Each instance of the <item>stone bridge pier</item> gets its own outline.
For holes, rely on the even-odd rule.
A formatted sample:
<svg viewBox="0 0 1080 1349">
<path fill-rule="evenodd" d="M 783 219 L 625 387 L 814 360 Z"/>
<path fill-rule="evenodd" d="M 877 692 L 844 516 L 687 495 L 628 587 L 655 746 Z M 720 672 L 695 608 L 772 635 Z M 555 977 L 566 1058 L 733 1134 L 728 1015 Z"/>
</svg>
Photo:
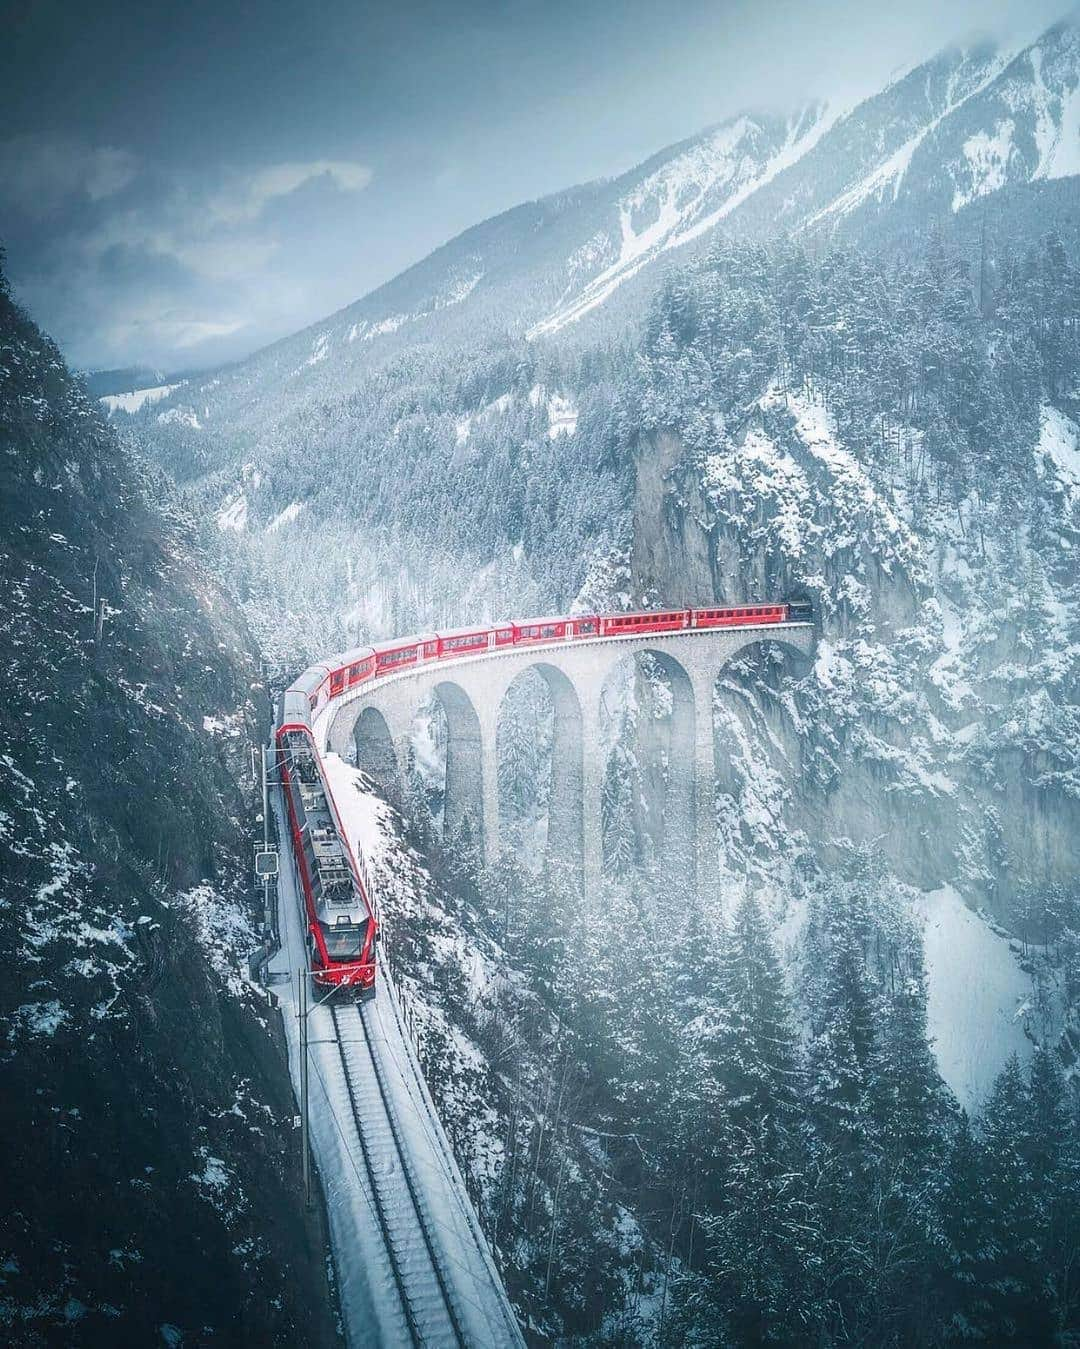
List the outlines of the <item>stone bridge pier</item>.
<svg viewBox="0 0 1080 1349">
<path fill-rule="evenodd" d="M 601 700 L 605 684 L 616 665 L 630 655 L 649 651 L 669 679 L 672 691 L 671 742 L 663 825 L 663 858 L 669 875 L 687 874 L 705 891 L 718 872 L 715 821 L 715 752 L 712 707 L 714 686 L 723 666 L 757 643 L 779 643 L 799 659 L 810 655 L 814 641 L 813 625 L 804 623 L 566 643 L 544 648 L 485 653 L 393 675 L 344 697 L 328 711 L 322 725 L 328 747 L 362 767 L 391 799 L 402 800 L 401 775 L 406 765 L 413 717 L 435 694 L 445 710 L 448 731 L 444 817 L 444 835 L 451 840 L 469 819 L 489 863 L 498 857 L 500 826 L 497 739 L 499 714 L 509 687 L 524 671 L 535 670 L 543 679 L 551 696 L 554 722 L 547 861 L 568 864 L 582 875 L 587 892 L 599 885 L 603 870 L 601 796 L 606 766 L 600 748 Z"/>
</svg>

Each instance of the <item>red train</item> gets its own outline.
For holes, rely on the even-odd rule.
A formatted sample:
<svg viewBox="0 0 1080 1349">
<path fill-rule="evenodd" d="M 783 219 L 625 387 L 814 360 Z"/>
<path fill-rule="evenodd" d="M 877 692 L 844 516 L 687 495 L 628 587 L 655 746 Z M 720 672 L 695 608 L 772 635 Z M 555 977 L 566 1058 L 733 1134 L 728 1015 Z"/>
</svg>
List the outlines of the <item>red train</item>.
<svg viewBox="0 0 1080 1349">
<path fill-rule="evenodd" d="M 664 610 L 608 615 L 576 615 L 514 621 L 487 627 L 465 628 L 439 633 L 423 633 L 355 649 L 310 668 L 293 688 L 307 693 L 311 714 L 318 713 L 327 701 L 366 681 L 432 661 L 444 661 L 508 647 L 534 646 L 561 642 L 625 637 L 690 630 L 812 621 L 811 604 L 804 602 L 787 602 L 782 604 Z"/>
<path fill-rule="evenodd" d="M 312 734 L 313 718 L 332 700 L 369 681 L 432 662 L 450 661 L 505 649 L 582 641 L 626 639 L 673 632 L 813 621 L 810 603 L 795 601 L 780 604 L 676 609 L 608 615 L 593 614 L 539 618 L 433 633 L 423 633 L 349 651 L 307 669 L 282 696 L 275 739 L 304 901 L 311 972 L 317 983 L 356 990 L 363 999 L 375 996 L 377 918 L 368 889 L 343 829 Z"/>
<path fill-rule="evenodd" d="M 349 845 L 306 717 L 293 721 L 291 712 L 307 713 L 306 695 L 290 698 L 291 691 L 284 695 L 281 722 L 276 733 L 277 760 L 287 806 L 292 846 L 303 898 L 309 966 L 315 983 L 329 989 L 349 989 L 365 1000 L 375 997 L 377 921 L 368 890 Z"/>
</svg>

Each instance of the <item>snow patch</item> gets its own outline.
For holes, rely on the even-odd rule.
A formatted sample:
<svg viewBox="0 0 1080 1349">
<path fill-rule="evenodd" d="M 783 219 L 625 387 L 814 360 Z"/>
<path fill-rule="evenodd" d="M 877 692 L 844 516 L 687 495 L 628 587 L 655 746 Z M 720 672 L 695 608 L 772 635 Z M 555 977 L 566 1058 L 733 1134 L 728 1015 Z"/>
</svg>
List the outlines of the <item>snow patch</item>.
<svg viewBox="0 0 1080 1349">
<path fill-rule="evenodd" d="M 305 362 L 305 366 L 313 366 L 328 358 L 330 345 L 330 333 L 323 332 L 317 336 L 313 344 L 311 353 Z"/>
<path fill-rule="evenodd" d="M 183 425 L 193 429 L 201 429 L 201 424 L 194 410 L 190 408 L 173 407 L 158 414 L 156 421 L 162 425 Z"/>
<path fill-rule="evenodd" d="M 294 523 L 304 508 L 304 503 L 293 502 L 288 505 L 272 519 L 266 528 L 266 532 L 274 532 L 286 525 Z"/>
<path fill-rule="evenodd" d="M 686 244 L 706 233 L 756 191 L 803 156 L 836 120 L 840 110 L 820 105 L 804 111 L 789 121 L 784 141 L 775 152 L 762 160 L 759 142 L 766 133 L 760 123 L 743 115 L 729 121 L 650 174 L 618 202 L 619 255 L 554 312 L 527 330 L 527 340 L 554 333 L 576 321 L 608 299 L 613 292 L 663 252 Z M 586 246 L 591 256 L 602 257 L 615 248 L 606 236 L 593 236 Z M 572 276 L 580 270 L 583 254 L 579 248 L 567 262 Z"/>
<path fill-rule="evenodd" d="M 26 1034 L 35 1035 L 53 1036 L 60 1027 L 70 1021 L 70 1016 L 57 999 L 44 1002 L 29 1003 L 18 1006 L 14 1012 L 14 1025 L 9 1029 L 8 1038 L 13 1040 L 20 1031 Z"/>
<path fill-rule="evenodd" d="M 370 341 L 381 335 L 387 335 L 396 331 L 412 318 L 409 314 L 394 314 L 369 327 L 362 335 L 361 340 Z"/>
<path fill-rule="evenodd" d="M 1022 1009 L 1031 992 L 1031 980 L 1017 963 L 1007 941 L 992 931 L 965 903 L 954 887 L 948 885 L 917 898 L 914 906 L 923 926 L 925 959 L 928 982 L 928 1029 L 941 1075 L 965 1108 L 974 1111 L 982 1105 L 998 1073 L 1013 1053 L 1026 1058 L 1034 1047 L 1024 1032 Z"/>
<path fill-rule="evenodd" d="M 227 898 L 206 882 L 178 895 L 178 902 L 187 919 L 193 934 L 209 965 L 219 977 L 224 987 L 235 997 L 242 997 L 247 988 L 246 965 L 248 955 L 256 949 L 258 942 L 250 920 L 239 903 Z"/>
<path fill-rule="evenodd" d="M 111 413 L 119 411 L 132 415 L 145 405 L 165 398 L 182 386 L 182 382 L 135 390 L 118 394 L 102 396 L 98 401 Z"/>
<path fill-rule="evenodd" d="M 1012 118 L 997 121 L 993 134 L 981 131 L 964 141 L 963 149 L 971 184 L 965 191 L 959 188 L 953 193 L 952 208 L 954 213 L 977 198 L 1000 190 L 1008 182 L 1008 165 L 1013 152 L 1013 135 L 1015 128 Z"/>
<path fill-rule="evenodd" d="M 246 527 L 248 515 L 248 504 L 245 495 L 240 495 L 227 503 L 216 515 L 216 519 L 219 529 L 224 530 L 243 531 Z"/>
</svg>

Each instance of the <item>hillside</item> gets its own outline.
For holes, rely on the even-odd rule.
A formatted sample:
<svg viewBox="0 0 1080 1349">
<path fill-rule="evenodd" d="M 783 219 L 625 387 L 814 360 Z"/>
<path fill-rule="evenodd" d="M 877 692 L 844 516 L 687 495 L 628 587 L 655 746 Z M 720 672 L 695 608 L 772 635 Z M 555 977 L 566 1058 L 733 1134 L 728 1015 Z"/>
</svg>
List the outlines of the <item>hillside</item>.
<svg viewBox="0 0 1080 1349">
<path fill-rule="evenodd" d="M 0 277 L 0 525 L 5 663 L 0 784 L 0 948 L 3 960 L 5 1215 L 0 1323 L 7 1344 L 294 1343 L 336 1343 L 319 1226 L 304 1215 L 290 1130 L 289 1080 L 267 1036 L 267 1012 L 238 972 L 256 940 L 246 878 L 252 785 L 248 747 L 268 713 L 247 628 L 206 564 L 196 527 L 161 477 L 124 451 L 52 344 L 12 302 Z"/>
</svg>

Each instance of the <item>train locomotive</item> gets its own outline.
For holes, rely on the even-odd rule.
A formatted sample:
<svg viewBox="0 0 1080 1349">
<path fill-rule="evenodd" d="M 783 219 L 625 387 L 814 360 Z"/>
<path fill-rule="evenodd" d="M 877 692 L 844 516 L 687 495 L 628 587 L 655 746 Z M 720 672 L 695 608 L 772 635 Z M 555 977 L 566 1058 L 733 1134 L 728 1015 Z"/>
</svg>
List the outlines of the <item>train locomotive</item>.
<svg viewBox="0 0 1080 1349">
<path fill-rule="evenodd" d="M 287 810 L 292 846 L 303 902 L 309 967 L 315 984 L 329 990 L 348 990 L 362 1001 L 375 997 L 377 918 L 365 880 L 349 846 L 309 725 L 307 696 L 289 691 L 284 695 L 276 736 L 277 762 Z"/>
<path fill-rule="evenodd" d="M 604 639 L 625 639 L 670 633 L 812 622 L 812 606 L 808 600 L 795 599 L 779 604 L 674 609 L 602 615 L 592 614 L 530 619 L 436 633 L 422 633 L 348 651 L 308 668 L 281 697 L 276 736 L 277 756 L 304 905 L 311 973 L 317 985 L 350 990 L 363 999 L 375 997 L 377 920 L 366 880 L 348 844 L 313 736 L 313 721 L 331 701 L 362 685 L 424 665 L 507 650 Z"/>
</svg>

